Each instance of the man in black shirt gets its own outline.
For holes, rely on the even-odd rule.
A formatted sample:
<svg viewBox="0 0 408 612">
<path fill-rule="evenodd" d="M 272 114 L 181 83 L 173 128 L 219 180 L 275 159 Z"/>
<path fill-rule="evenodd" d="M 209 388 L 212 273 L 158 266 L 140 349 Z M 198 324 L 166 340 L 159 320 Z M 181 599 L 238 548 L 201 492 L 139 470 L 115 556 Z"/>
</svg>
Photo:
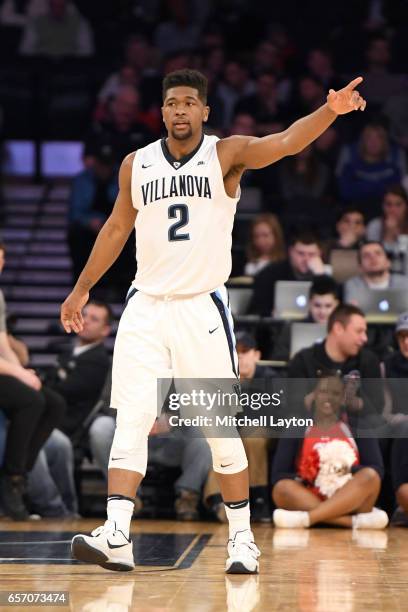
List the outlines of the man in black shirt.
<svg viewBox="0 0 408 612">
<path fill-rule="evenodd" d="M 346 382 L 346 389 L 344 401 L 348 419 L 356 435 L 356 429 L 381 426 L 383 424 L 382 415 L 384 399 L 381 377 L 380 363 L 376 355 L 364 347 L 367 341 L 367 325 L 364 314 L 359 308 L 348 304 L 344 304 L 337 307 L 330 316 L 328 322 L 328 332 L 326 338 L 323 342 L 301 350 L 294 356 L 289 365 L 288 374 L 289 378 L 304 379 L 315 379 L 329 374 L 342 376 Z M 291 394 L 295 402 L 303 402 L 306 408 L 310 408 L 311 396 L 309 392 L 314 385 L 308 385 L 306 381 L 298 380 L 292 385 Z"/>
</svg>

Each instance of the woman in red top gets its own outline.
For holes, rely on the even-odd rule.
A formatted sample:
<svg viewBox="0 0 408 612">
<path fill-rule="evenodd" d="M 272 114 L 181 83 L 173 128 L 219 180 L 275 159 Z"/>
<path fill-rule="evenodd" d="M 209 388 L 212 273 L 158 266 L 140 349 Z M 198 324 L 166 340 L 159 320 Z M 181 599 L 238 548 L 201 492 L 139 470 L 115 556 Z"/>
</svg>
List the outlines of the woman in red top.
<svg viewBox="0 0 408 612">
<path fill-rule="evenodd" d="M 346 527 L 374 529 L 382 529 L 388 524 L 388 518 L 385 512 L 373 507 L 379 493 L 383 471 L 382 461 L 377 439 L 367 439 L 354 440 L 350 429 L 341 418 L 341 412 L 345 390 L 343 381 L 336 376 L 320 378 L 314 391 L 313 409 L 314 425 L 306 430 L 303 439 L 292 439 L 286 438 L 280 439 L 274 461 L 272 479 L 274 485 L 272 495 L 277 508 L 274 513 L 274 522 L 276 527 L 296 528 L 309 527 L 319 523 L 325 523 Z"/>
</svg>

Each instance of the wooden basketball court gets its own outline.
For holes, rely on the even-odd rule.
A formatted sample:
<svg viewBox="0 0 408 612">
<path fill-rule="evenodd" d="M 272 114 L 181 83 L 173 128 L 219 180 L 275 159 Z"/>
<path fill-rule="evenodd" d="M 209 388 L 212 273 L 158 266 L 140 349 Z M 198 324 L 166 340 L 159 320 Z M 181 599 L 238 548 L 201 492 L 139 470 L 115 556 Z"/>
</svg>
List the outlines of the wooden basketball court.
<svg viewBox="0 0 408 612">
<path fill-rule="evenodd" d="M 0 552 L 1 592 L 64 591 L 69 594 L 69 606 L 50 606 L 45 609 L 101 612 L 106 611 L 125 612 L 129 611 L 248 612 L 253 610 L 319 612 L 385 611 L 408 610 L 408 530 L 394 527 L 382 532 L 368 531 L 354 532 L 337 529 L 289 530 L 275 530 L 269 526 L 254 527 L 257 543 L 262 551 L 260 576 L 226 576 L 223 572 L 227 526 L 211 523 L 177 523 L 173 521 L 134 521 L 136 571 L 128 573 L 116 573 L 73 561 L 70 557 L 69 541 L 73 534 L 82 531 L 88 532 L 101 523 L 91 520 L 62 522 L 44 521 L 25 523 L 1 522 Z M 0 610 L 24 609 L 19 605 L 0 606 Z M 26 609 L 41 609 L 30 604 Z"/>
</svg>

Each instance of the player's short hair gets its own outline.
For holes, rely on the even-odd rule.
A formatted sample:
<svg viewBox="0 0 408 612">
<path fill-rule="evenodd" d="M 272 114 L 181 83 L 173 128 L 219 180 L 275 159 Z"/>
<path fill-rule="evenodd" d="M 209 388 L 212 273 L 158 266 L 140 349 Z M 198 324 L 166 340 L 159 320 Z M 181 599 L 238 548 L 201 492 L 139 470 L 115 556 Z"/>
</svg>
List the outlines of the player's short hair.
<svg viewBox="0 0 408 612">
<path fill-rule="evenodd" d="M 325 295 L 329 294 L 333 295 L 337 299 L 339 299 L 339 288 L 337 284 L 333 278 L 327 275 L 319 275 L 315 276 L 310 287 L 309 292 L 309 300 L 316 295 Z"/>
<path fill-rule="evenodd" d="M 105 310 L 106 318 L 106 323 L 107 325 L 111 325 L 114 319 L 114 315 L 113 311 L 111 307 L 108 303 L 101 300 L 93 299 L 92 299 L 84 306 L 93 305 L 103 308 Z"/>
<path fill-rule="evenodd" d="M 338 322 L 345 328 L 353 315 L 357 315 L 366 318 L 362 310 L 356 306 L 351 304 L 341 304 L 335 308 L 331 314 L 328 319 L 327 328 L 328 333 L 330 333 L 335 323 Z"/>
<path fill-rule="evenodd" d="M 171 88 L 184 86 L 193 88 L 197 90 L 199 99 L 205 104 L 207 103 L 207 98 L 208 82 L 206 77 L 199 71 L 191 69 L 182 69 L 169 73 L 163 80 L 163 90 L 162 88 L 163 101 L 167 94 L 167 91 Z"/>
</svg>

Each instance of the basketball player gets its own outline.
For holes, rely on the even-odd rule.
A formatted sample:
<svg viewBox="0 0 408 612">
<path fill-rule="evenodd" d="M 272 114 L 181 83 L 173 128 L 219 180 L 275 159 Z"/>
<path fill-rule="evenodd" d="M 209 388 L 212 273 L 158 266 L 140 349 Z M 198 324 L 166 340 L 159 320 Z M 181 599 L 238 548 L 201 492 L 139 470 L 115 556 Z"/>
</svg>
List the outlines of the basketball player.
<svg viewBox="0 0 408 612">
<path fill-rule="evenodd" d="M 107 510 L 107 522 L 89 535 L 76 535 L 71 543 L 74 558 L 117 571 L 133 570 L 134 561 L 129 531 L 136 491 L 145 474 L 147 459 L 147 437 L 156 417 L 157 378 L 226 379 L 237 377 L 237 357 L 225 284 L 231 271 L 231 230 L 240 192 L 239 183 L 245 170 L 262 168 L 288 155 L 296 154 L 322 134 L 334 121 L 338 115 L 365 108 L 366 102 L 354 88 L 363 80 L 359 77 L 337 92 L 330 90 L 325 104 L 313 113 L 297 121 L 283 132 L 264 137 L 234 136 L 223 139 L 203 134 L 203 124 L 208 120 L 207 83 L 201 72 L 185 69 L 168 74 L 164 79 L 162 113 L 168 136 L 128 155 L 122 163 L 119 176 L 120 192 L 111 214 L 99 233 L 90 256 L 73 290 L 61 307 L 61 320 L 66 332 L 79 332 L 83 325 L 81 311 L 89 298 L 89 291 L 115 261 L 135 226 L 137 243 L 137 271 L 118 330 L 113 357 L 111 406 L 117 410 L 117 423 L 110 456 Z M 217 473 L 229 523 L 227 573 L 257 573 L 259 552 L 250 529 L 247 461 L 241 438 L 209 438 L 214 469 Z"/>
</svg>

